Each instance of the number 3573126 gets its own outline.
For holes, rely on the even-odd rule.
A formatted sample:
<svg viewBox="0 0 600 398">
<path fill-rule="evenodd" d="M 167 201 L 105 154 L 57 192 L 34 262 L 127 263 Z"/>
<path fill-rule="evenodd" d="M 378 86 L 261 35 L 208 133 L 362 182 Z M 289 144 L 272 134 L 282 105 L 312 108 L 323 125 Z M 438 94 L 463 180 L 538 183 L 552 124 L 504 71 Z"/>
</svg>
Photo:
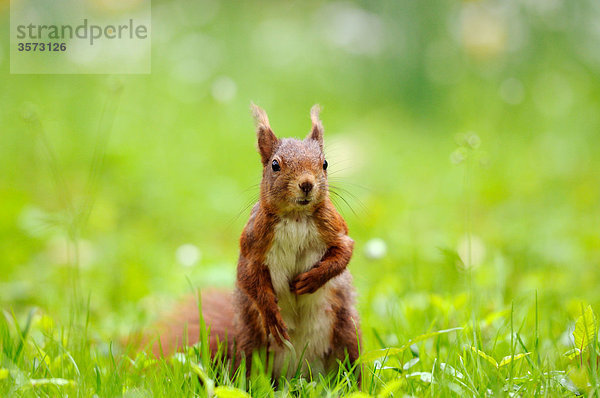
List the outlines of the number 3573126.
<svg viewBox="0 0 600 398">
<path fill-rule="evenodd" d="M 42 42 L 34 42 L 30 43 L 18 43 L 18 51 L 23 51 L 27 52 L 36 51 L 41 52 L 45 51 L 52 52 L 62 52 L 66 51 L 67 47 L 66 48 L 66 43 L 54 43 L 50 42 L 46 43 Z"/>
</svg>

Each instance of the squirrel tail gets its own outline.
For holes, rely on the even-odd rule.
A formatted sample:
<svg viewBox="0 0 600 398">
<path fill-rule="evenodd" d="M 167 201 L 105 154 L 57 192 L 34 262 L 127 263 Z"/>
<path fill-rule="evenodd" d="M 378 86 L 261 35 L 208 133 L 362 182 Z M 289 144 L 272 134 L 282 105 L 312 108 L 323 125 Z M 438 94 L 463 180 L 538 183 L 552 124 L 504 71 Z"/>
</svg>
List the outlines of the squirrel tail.
<svg viewBox="0 0 600 398">
<path fill-rule="evenodd" d="M 200 314 L 197 296 L 190 296 L 181 301 L 174 311 L 161 319 L 142 339 L 141 348 L 150 349 L 154 357 L 169 356 L 187 346 L 194 345 L 200 341 Z M 207 330 L 211 356 L 215 356 L 221 344 L 223 353 L 229 357 L 233 355 L 234 340 L 235 336 L 234 329 L 233 292 L 210 290 L 201 293 L 201 311 Z"/>
</svg>

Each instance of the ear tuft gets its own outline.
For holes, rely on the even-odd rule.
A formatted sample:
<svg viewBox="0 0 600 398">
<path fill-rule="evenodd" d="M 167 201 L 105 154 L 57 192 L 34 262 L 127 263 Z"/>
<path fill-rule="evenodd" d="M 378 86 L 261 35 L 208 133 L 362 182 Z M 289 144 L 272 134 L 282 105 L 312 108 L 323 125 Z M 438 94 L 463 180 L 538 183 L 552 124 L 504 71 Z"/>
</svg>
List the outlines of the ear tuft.
<svg viewBox="0 0 600 398">
<path fill-rule="evenodd" d="M 257 130 L 262 129 L 270 129 L 270 126 L 267 114 L 264 110 L 252 102 L 250 108 L 254 119 Z"/>
<path fill-rule="evenodd" d="M 320 111 L 321 109 L 319 105 L 315 104 L 311 109 L 310 114 L 312 125 L 311 131 L 307 138 L 316 140 L 320 145 L 322 149 L 323 146 L 323 126 L 321 121 L 319 118 Z"/>
<path fill-rule="evenodd" d="M 264 166 L 268 162 L 272 155 L 278 142 L 277 138 L 274 134 L 270 126 L 267 114 L 262 108 L 251 102 L 251 109 L 252 115 L 255 121 L 256 129 L 258 150 L 261 156 L 261 160 Z"/>
</svg>

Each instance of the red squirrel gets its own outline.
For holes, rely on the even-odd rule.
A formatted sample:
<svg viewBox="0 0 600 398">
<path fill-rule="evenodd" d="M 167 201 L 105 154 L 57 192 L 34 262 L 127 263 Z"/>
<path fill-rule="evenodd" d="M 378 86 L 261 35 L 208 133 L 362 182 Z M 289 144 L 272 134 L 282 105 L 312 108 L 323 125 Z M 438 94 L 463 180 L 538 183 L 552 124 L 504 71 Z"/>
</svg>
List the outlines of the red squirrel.
<svg viewBox="0 0 600 398">
<path fill-rule="evenodd" d="M 316 104 L 310 111 L 312 127 L 306 139 L 277 138 L 271 129 L 267 115 L 264 110 L 253 104 L 251 108 L 256 124 L 257 141 L 263 169 L 259 201 L 253 207 L 248 221 L 241 235 L 236 286 L 233 296 L 216 292 L 203 294 L 202 301 L 203 318 L 211 331 L 211 351 L 216 352 L 218 341 L 229 341 L 228 353 L 239 363 L 242 357 L 251 358 L 253 351 L 266 347 L 273 355 L 274 377 L 279 378 L 286 363 L 290 363 L 289 370 L 293 371 L 298 360 L 303 357 L 302 374 L 308 375 L 307 361 L 313 374 L 334 370 L 338 360 L 342 361 L 347 357 L 353 364 L 358 358 L 361 341 L 358 316 L 354 302 L 355 295 L 351 275 L 347 268 L 355 244 L 348 234 L 348 226 L 330 200 L 327 176 L 327 163 L 323 151 L 323 127 L 319 117 L 320 108 Z M 187 343 L 194 343 L 198 337 L 198 319 L 191 316 L 198 311 L 191 304 L 172 317 L 154 348 L 155 353 L 173 351 L 183 339 L 183 329 L 187 331 Z M 182 321 L 187 322 L 185 329 L 181 328 Z"/>
</svg>

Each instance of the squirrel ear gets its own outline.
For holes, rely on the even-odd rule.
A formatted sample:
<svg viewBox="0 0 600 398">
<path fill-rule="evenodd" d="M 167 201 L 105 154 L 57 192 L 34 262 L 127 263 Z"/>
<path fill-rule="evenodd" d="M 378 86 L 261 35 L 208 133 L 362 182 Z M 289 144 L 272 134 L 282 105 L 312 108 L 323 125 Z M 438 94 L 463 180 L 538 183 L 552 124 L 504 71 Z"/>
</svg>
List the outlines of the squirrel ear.
<svg viewBox="0 0 600 398">
<path fill-rule="evenodd" d="M 274 134 L 270 126 L 267 114 L 263 109 L 251 102 L 251 111 L 255 121 L 257 137 L 257 143 L 263 166 L 267 163 L 271 157 L 278 141 L 277 137 Z"/>
<path fill-rule="evenodd" d="M 317 103 L 311 109 L 310 113 L 312 124 L 311 131 L 307 137 L 308 138 L 317 140 L 322 149 L 323 145 L 323 126 L 321 120 L 319 119 L 320 107 Z"/>
</svg>

